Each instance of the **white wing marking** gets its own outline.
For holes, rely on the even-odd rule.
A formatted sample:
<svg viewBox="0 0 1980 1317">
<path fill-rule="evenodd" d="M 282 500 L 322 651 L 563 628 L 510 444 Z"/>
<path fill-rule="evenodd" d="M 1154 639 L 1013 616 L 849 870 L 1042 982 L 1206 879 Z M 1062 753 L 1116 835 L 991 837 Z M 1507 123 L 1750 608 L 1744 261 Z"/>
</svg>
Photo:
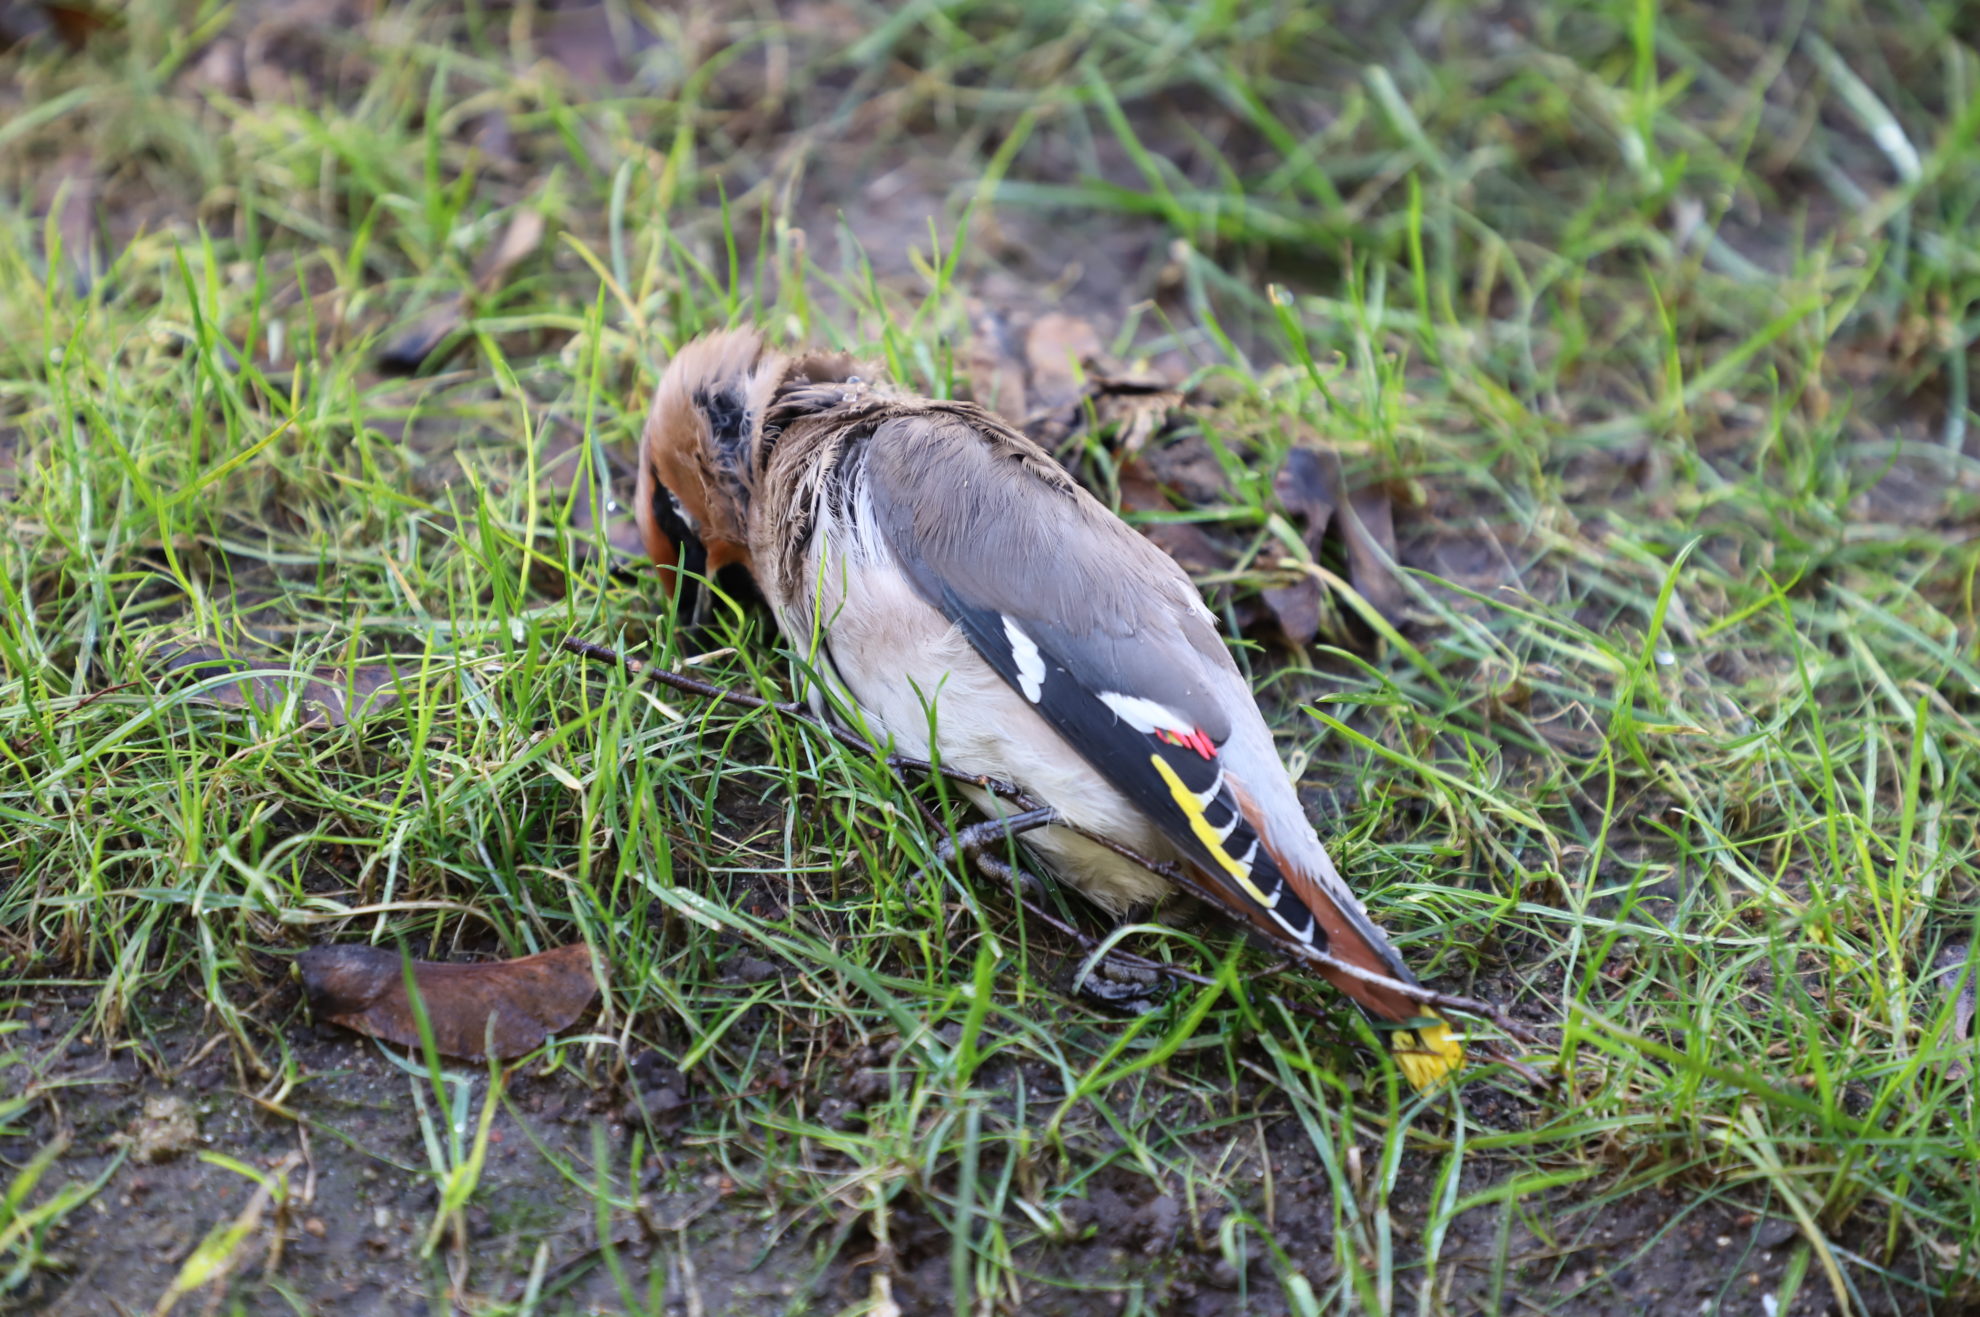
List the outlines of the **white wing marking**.
<svg viewBox="0 0 1980 1317">
<path fill-rule="evenodd" d="M 1046 674 L 1043 659 L 1036 642 L 1012 619 L 1006 615 L 1003 619 L 1005 634 L 1010 643 L 1021 690 L 1028 701 L 1037 704 L 1042 696 L 1042 685 Z"/>
</svg>

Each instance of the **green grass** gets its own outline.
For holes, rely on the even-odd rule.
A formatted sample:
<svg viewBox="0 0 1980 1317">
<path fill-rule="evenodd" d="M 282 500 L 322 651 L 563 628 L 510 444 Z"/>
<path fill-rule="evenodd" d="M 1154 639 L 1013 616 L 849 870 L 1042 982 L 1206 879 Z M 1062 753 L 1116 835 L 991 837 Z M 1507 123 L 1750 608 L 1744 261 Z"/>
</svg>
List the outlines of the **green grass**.
<svg viewBox="0 0 1980 1317">
<path fill-rule="evenodd" d="M 612 972 L 605 1014 L 554 1061 L 587 1086 L 655 1047 L 703 1093 L 669 1151 L 728 1175 L 749 1210 L 826 1266 L 934 1223 L 958 1313 L 1081 1295 L 1082 1202 L 1106 1185 L 1174 1195 L 1183 1234 L 1262 1311 L 1438 1311 L 1506 1299 L 1574 1313 L 1591 1283 L 1512 1247 L 1521 1231 L 1563 1247 L 1656 1188 L 1672 1216 L 1723 1204 L 1791 1227 L 1766 1281 L 1780 1302 L 1908 1311 L 1976 1293 L 1980 1135 L 1934 956 L 1974 930 L 1976 477 L 1968 373 L 1980 320 L 1980 56 L 1960 5 L 1541 3 L 1485 18 L 1453 6 L 1369 21 L 1297 5 L 969 3 L 859 7 L 847 52 L 829 18 L 775 25 L 743 5 L 636 56 L 641 77 L 601 92 L 514 57 L 506 14 L 417 3 L 315 38 L 293 83 L 214 86 L 188 32 L 233 30 L 227 7 L 143 5 L 77 55 L 34 44 L 0 56 L 0 385 L 0 960 L 13 998 L 58 980 L 89 986 L 92 1036 L 145 1046 L 162 993 L 196 992 L 253 1092 L 309 1093 L 268 993 L 301 945 L 334 936 L 516 955 L 583 938 Z M 1292 573 L 1266 476 L 1289 443 L 1316 432 L 1399 498 L 1412 622 L 1378 652 L 1250 653 L 1287 756 L 1339 803 L 1332 848 L 1412 961 L 1450 990 L 1494 997 L 1546 1030 L 1567 1080 L 1545 1098 L 1486 1068 L 1453 1100 L 1417 1101 L 1333 1024 L 1271 1006 L 1261 960 L 1213 930 L 1136 933 L 1134 945 L 1214 978 L 1132 1023 L 1091 1013 L 1060 991 L 1073 950 L 981 881 L 912 881 L 941 839 L 886 767 L 782 721 L 639 688 L 558 652 L 566 633 L 677 662 L 680 643 L 652 579 L 613 580 L 546 461 L 571 447 L 594 470 L 628 445 L 666 353 L 700 329 L 735 322 L 870 353 L 919 388 L 958 387 L 972 294 L 998 274 L 1039 288 L 1125 232 L 1150 241 L 1102 334 L 1183 363 L 1225 403 L 1199 423 L 1250 472 L 1217 518 L 1252 538 L 1238 593 Z M 397 674 L 397 702 L 347 726 L 307 727 L 304 705 L 214 709 L 158 661 L 179 643 L 213 644 L 278 670 Z M 521 208 L 544 214 L 549 238 L 473 308 L 461 351 L 415 380 L 380 376 L 375 352 L 435 303 L 473 289 L 475 263 Z M 405 1108 L 444 1195 L 422 1226 L 444 1254 L 475 1191 L 486 1083 L 453 1079 Z M 644 1131 L 561 1165 L 595 1212 L 615 1303 L 638 1310 L 665 1284 L 617 1244 L 657 1145 Z M 71 1201 L 25 1152 L 0 1171 L 0 1267 L 29 1266 Z M 787 699 L 790 670 L 763 618 L 735 611 L 700 676 Z M 80 155 L 97 184 L 101 278 L 77 289 L 73 227 L 36 200 L 56 159 Z M 869 183 L 910 160 L 940 160 L 961 182 L 928 191 L 935 214 L 879 228 Z M 558 1279 L 477 1277 L 486 1311 L 556 1310 Z M 1269 1179 L 1273 1157 L 1310 1168 L 1319 1206 Z M 499 114 L 512 148 L 469 144 Z M 937 785 L 915 788 L 945 818 L 965 818 Z"/>
</svg>

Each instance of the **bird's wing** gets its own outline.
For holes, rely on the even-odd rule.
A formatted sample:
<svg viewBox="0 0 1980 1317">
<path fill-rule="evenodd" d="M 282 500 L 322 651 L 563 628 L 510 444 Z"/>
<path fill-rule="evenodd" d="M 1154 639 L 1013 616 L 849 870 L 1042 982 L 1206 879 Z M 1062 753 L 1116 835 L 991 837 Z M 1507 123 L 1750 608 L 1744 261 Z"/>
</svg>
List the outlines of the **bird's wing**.
<svg viewBox="0 0 1980 1317">
<path fill-rule="evenodd" d="M 1104 779 L 1133 802 L 1190 860 L 1201 882 L 1220 896 L 1225 910 L 1274 943 L 1310 946 L 1370 972 L 1415 983 L 1399 956 L 1339 877 L 1306 819 L 1254 701 L 1193 585 L 1174 562 L 1081 489 L 1035 444 L 979 409 L 958 404 L 921 404 L 880 423 L 865 442 L 861 465 L 875 519 L 895 560 L 919 593 L 953 622 L 976 650 Z M 1401 1026 L 1434 1014 L 1407 996 L 1348 975 L 1321 971 L 1377 1019 Z M 1428 1060 L 1404 1068 L 1422 1086 L 1419 1068 L 1441 1077 L 1462 1053 L 1440 1023 L 1397 1038 L 1398 1049 Z"/>
</svg>

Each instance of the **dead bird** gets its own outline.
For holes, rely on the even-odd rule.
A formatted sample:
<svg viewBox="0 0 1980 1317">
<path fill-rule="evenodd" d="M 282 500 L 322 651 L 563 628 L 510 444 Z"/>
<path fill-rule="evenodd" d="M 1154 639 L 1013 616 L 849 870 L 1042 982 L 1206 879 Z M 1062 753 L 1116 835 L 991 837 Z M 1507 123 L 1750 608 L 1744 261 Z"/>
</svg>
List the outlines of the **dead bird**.
<svg viewBox="0 0 1980 1317">
<path fill-rule="evenodd" d="M 663 376 L 644 431 L 635 508 L 646 547 L 671 587 L 740 567 L 754 581 L 790 644 L 897 750 L 1016 784 L 1073 827 L 1050 825 L 1024 833 L 1023 844 L 1049 872 L 1116 916 L 1154 908 L 1175 894 L 1171 883 L 1074 830 L 1108 838 L 1143 856 L 1186 866 L 1225 914 L 1277 948 L 1315 948 L 1371 973 L 1414 985 L 1399 955 L 1340 877 L 1304 813 L 1263 717 L 1195 587 L 1178 565 L 1086 492 L 1038 445 L 980 406 L 919 398 L 861 378 L 847 357 L 783 354 L 746 329 L 703 336 L 680 349 Z M 1396 989 L 1319 965 L 1315 967 L 1387 1032 L 1398 1064 L 1416 1088 L 1434 1087 L 1463 1063 L 1464 1049 L 1443 1017 Z M 1010 808 L 984 791 L 974 800 L 993 815 Z M 812 707 L 825 713 L 824 687 L 807 682 Z"/>
</svg>

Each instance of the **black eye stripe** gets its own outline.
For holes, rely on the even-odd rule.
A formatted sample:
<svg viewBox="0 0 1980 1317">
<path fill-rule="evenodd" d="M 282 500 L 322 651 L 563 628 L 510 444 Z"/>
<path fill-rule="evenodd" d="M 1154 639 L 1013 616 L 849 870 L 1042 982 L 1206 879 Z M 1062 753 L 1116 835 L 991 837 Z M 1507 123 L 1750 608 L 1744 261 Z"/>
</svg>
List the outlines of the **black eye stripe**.
<svg viewBox="0 0 1980 1317">
<path fill-rule="evenodd" d="M 656 482 L 649 506 L 661 531 L 674 543 L 679 560 L 678 565 L 683 574 L 700 577 L 706 574 L 706 550 L 693 525 L 671 490 Z"/>
<path fill-rule="evenodd" d="M 650 509 L 656 522 L 664 533 L 678 544 L 698 538 L 694 528 L 674 494 L 663 484 L 655 481 L 650 501 Z"/>
</svg>

